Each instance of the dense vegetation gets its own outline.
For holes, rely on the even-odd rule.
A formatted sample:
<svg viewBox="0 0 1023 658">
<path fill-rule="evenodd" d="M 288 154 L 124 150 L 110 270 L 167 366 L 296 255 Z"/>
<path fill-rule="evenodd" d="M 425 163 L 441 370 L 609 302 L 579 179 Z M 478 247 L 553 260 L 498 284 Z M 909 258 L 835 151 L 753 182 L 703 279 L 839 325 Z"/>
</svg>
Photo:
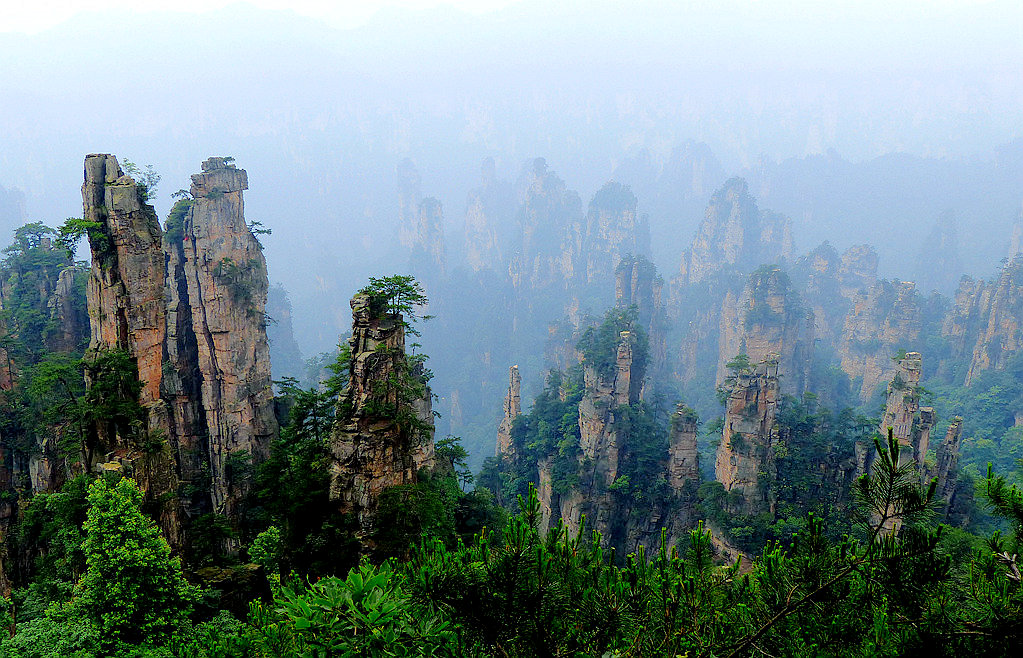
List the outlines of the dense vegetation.
<svg viewBox="0 0 1023 658">
<path fill-rule="evenodd" d="M 777 509 L 757 516 L 730 515 L 722 485 L 707 481 L 692 495 L 702 521 L 676 545 L 647 546 L 625 556 L 593 532 L 542 528 L 536 463 L 551 458 L 552 488 L 564 494 L 581 485 L 579 406 L 585 392 L 584 367 L 603 378 L 613 376 L 617 346 L 628 339 L 637 373 L 649 359 L 649 344 L 634 309 L 613 309 L 579 336 L 582 365 L 550 373 L 544 389 L 512 426 L 512 438 L 522 457 L 513 467 L 492 458 L 475 482 L 457 437 L 436 440 L 437 467 L 422 470 L 416 482 L 384 491 L 370 550 L 356 540 L 353 522 L 330 501 L 328 439 L 352 358 L 346 347 L 317 365 L 311 387 L 290 378 L 277 383 L 282 429 L 263 463 L 236 465 L 255 470 L 237 527 L 206 516 L 193 521 L 192 554 L 182 563 L 160 534 L 142 490 L 129 473 L 82 474 L 75 466 L 114 434 L 146 448 L 134 361 L 121 351 L 84 354 L 84 334 L 67 341 L 35 290 L 66 271 L 80 287 L 79 268 L 45 239 L 53 231 L 30 224 L 4 259 L 4 349 L 20 367 L 4 392 L 4 445 L 21 456 L 44 450 L 63 460 L 62 482 L 47 493 L 30 494 L 31 486 L 5 492 L 4 504 L 20 507 L 4 546 L 17 585 L 0 607 L 9 631 L 0 641 L 0 656 L 15 658 L 118 656 L 580 656 L 1008 655 L 1023 634 L 1023 594 L 1017 557 L 1023 537 L 1023 490 L 1014 485 L 1015 412 L 1022 397 L 1023 360 L 1016 358 L 1004 370 L 984 372 L 970 390 L 936 387 L 926 392 L 944 418 L 956 412 L 972 419 L 973 454 L 966 471 L 989 518 L 971 511 L 972 526 L 946 526 L 947 512 L 894 441 L 879 442 L 873 473 L 838 488 L 821 483 L 819 465 L 846 460 L 877 423 L 856 412 L 827 410 L 812 396 L 782 399 L 778 414 L 777 476 L 770 481 Z M 655 388 L 648 398 L 613 410 L 624 447 L 618 477 L 607 491 L 627 514 L 643 516 L 672 501 L 662 470 L 673 402 Z M 425 429 L 399 414 L 426 389 L 426 356 L 412 352 L 385 386 L 393 403 L 374 412 L 395 417 L 409 435 L 421 438 Z M 426 296 L 412 277 L 373 278 L 364 291 L 381 310 L 403 313 L 411 336 Z M 754 557 L 753 563 L 722 564 L 712 547 L 710 527 Z M 733 376 L 752 367 L 741 356 L 729 364 Z M 986 440 L 996 469 L 979 468 Z M 720 436 L 720 425 L 711 420 L 704 433 Z M 239 549 L 225 550 L 227 535 Z"/>
</svg>

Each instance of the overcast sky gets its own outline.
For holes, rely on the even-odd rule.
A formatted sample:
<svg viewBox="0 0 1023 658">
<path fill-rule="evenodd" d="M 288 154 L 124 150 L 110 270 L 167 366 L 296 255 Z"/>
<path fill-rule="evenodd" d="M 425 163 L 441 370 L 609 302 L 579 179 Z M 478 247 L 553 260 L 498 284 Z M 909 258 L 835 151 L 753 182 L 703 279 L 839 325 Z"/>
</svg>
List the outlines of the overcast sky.
<svg viewBox="0 0 1023 658">
<path fill-rule="evenodd" d="M 238 0 L 35 0 L 31 2 L 18 2 L 14 0 L 3 0 L 0 4 L 0 32 L 19 32 L 34 33 L 56 25 L 84 12 L 120 9 L 136 12 L 169 10 L 193 13 L 215 10 L 233 4 L 239 4 Z M 385 6 L 416 9 L 426 9 L 446 4 L 469 12 L 486 12 L 511 4 L 516 0 L 248 0 L 247 4 L 266 9 L 289 9 L 300 15 L 321 19 L 336 27 L 353 27 L 365 23 L 376 11 Z"/>
</svg>

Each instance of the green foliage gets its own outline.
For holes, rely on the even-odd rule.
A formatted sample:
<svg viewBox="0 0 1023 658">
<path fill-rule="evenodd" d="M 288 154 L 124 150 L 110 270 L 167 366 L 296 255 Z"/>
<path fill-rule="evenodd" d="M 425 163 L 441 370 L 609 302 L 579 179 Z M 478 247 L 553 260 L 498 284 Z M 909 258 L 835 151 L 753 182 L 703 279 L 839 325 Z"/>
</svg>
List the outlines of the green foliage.
<svg viewBox="0 0 1023 658">
<path fill-rule="evenodd" d="M 190 196 L 184 196 L 177 199 L 171 209 L 166 220 L 164 230 L 164 236 L 168 243 L 173 244 L 180 244 L 184 238 L 184 224 L 185 218 L 194 201 Z"/>
<path fill-rule="evenodd" d="M 269 458 L 257 465 L 252 494 L 245 524 L 247 535 L 254 536 L 272 527 L 277 527 L 281 540 L 280 550 L 276 557 L 280 573 L 297 572 L 310 575 L 333 574 L 354 564 L 358 549 L 351 534 L 351 520 L 336 512 L 336 506 L 329 499 L 330 455 L 327 443 L 338 397 L 347 382 L 350 354 L 345 344 L 335 356 L 329 370 L 335 373 L 316 388 L 302 389 L 293 378 L 277 382 L 280 390 L 279 405 L 288 409 L 287 422 L 283 424 L 279 437 L 272 442 Z"/>
<path fill-rule="evenodd" d="M 148 643 L 158 644 L 168 639 L 188 618 L 200 592 L 186 583 L 182 575 L 179 560 L 171 557 L 169 547 L 153 521 L 141 512 L 143 493 L 132 479 L 124 478 L 113 484 L 99 478 L 90 486 L 87 498 L 89 508 L 84 526 L 85 538 L 83 543 L 86 571 L 75 587 L 70 609 L 82 615 L 100 634 L 104 646 L 114 646 L 121 642 L 133 644 Z"/>
<path fill-rule="evenodd" d="M 456 635 L 431 607 L 415 602 L 405 590 L 401 579 L 389 566 L 375 567 L 364 564 L 349 573 L 347 579 L 325 578 L 302 587 L 284 587 L 275 598 L 272 612 L 260 608 L 260 604 L 254 604 L 253 618 L 257 621 L 254 644 L 257 655 L 317 658 L 331 656 L 461 656 Z"/>
<path fill-rule="evenodd" d="M 143 168 L 126 158 L 123 163 L 123 167 L 126 174 L 132 177 L 138 187 L 142 200 L 147 203 L 152 203 L 156 198 L 157 187 L 162 177 L 156 172 L 154 166 L 150 164 Z"/>
<path fill-rule="evenodd" d="M 412 275 L 393 275 L 381 278 L 370 277 L 368 285 L 358 291 L 359 293 L 369 295 L 373 301 L 372 306 L 375 312 L 400 315 L 406 332 L 414 336 L 421 335 L 414 323 L 423 320 L 429 320 L 432 316 L 419 316 L 420 309 L 427 307 L 430 303 L 421 284 Z"/>
<path fill-rule="evenodd" d="M 264 275 L 263 268 L 258 259 L 250 259 L 244 263 L 237 263 L 232 258 L 226 257 L 220 260 L 211 273 L 218 284 L 226 287 L 234 303 L 244 308 L 250 316 L 254 311 L 254 307 L 257 283 L 260 277 Z"/>
<path fill-rule="evenodd" d="M 102 255 L 111 252 L 113 247 L 110 237 L 107 233 L 105 227 L 102 223 L 78 218 L 68 218 L 59 229 L 56 244 L 64 250 L 67 258 L 72 259 L 83 236 L 87 236 L 93 250 Z"/>
<path fill-rule="evenodd" d="M 583 363 L 593 368 L 601 379 L 610 380 L 613 376 L 616 365 L 617 347 L 624 338 L 628 338 L 633 349 L 633 368 L 636 373 L 644 373 L 648 355 L 648 345 L 645 332 L 638 321 L 638 309 L 634 306 L 626 308 L 612 308 L 607 311 L 600 325 L 588 328 L 583 334 L 575 348 L 583 354 Z"/>
<path fill-rule="evenodd" d="M 721 405 L 725 405 L 735 386 L 740 376 L 752 374 L 755 370 L 755 366 L 750 361 L 747 354 L 741 352 L 725 364 L 728 372 L 723 383 L 715 388 L 718 401 Z"/>
</svg>

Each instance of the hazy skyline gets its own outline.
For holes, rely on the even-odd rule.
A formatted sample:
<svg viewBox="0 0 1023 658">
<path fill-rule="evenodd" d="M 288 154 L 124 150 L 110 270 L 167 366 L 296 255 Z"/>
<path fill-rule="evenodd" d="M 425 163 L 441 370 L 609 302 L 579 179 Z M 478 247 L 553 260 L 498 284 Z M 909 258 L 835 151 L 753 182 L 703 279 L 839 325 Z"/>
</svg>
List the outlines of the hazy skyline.
<svg viewBox="0 0 1023 658">
<path fill-rule="evenodd" d="M 584 201 L 615 175 L 635 186 L 641 212 L 652 213 L 656 263 L 667 276 L 677 270 L 680 251 L 692 238 L 708 194 L 732 175 L 748 176 L 763 206 L 793 216 L 799 249 L 807 250 L 826 236 L 840 245 L 872 241 L 882 253 L 882 271 L 905 276 L 899 251 L 947 209 L 957 212 L 963 227 L 966 271 L 985 276 L 1002 256 L 980 246 L 989 235 L 1007 236 L 1021 200 L 1017 156 L 1023 119 L 1023 6 L 1014 2 L 585 2 L 404 0 L 372 3 L 194 1 L 145 3 L 99 0 L 4 6 L 0 28 L 0 186 L 14 192 L 24 211 L 0 226 L 6 235 L 24 218 L 55 224 L 80 212 L 81 161 L 86 152 L 110 152 L 157 168 L 164 178 L 156 204 L 161 217 L 205 156 L 232 155 L 250 172 L 249 212 L 276 232 L 266 240 L 271 276 L 291 290 L 299 323 L 326 300 L 345 296 L 367 274 L 400 267 L 389 232 L 397 220 L 396 165 L 409 157 L 422 175 L 422 193 L 442 201 L 449 240 L 460 240 L 468 192 L 479 185 L 480 161 L 494 157 L 498 177 L 513 181 L 531 158 L 542 157 Z M 718 164 L 699 183 L 665 172 L 676 147 L 702 143 Z M 300 325 L 300 339 L 308 352 L 331 346 L 336 326 L 315 335 Z M 352 242 L 363 246 L 357 253 L 343 253 Z M 688 194 L 685 207 L 670 200 Z"/>
</svg>

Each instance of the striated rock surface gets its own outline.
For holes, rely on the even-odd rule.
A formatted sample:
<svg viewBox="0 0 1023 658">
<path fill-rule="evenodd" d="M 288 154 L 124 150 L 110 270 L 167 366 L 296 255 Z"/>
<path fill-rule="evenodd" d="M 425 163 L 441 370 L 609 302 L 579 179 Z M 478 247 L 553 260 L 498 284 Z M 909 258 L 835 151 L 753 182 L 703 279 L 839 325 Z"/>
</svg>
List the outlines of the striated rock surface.
<svg viewBox="0 0 1023 658">
<path fill-rule="evenodd" d="M 443 226 L 443 211 L 441 202 L 432 197 L 427 197 L 419 203 L 412 232 L 412 252 L 410 258 L 411 269 L 423 279 L 432 280 L 444 275 L 446 268 L 446 249 Z"/>
<path fill-rule="evenodd" d="M 597 191 L 590 202 L 586 219 L 586 233 L 581 255 L 585 260 L 585 283 L 599 283 L 608 281 L 624 258 L 650 255 L 650 233 L 647 219 L 636 215 L 637 200 L 629 187 L 612 181 L 607 183 Z"/>
<path fill-rule="evenodd" d="M 104 457 L 104 469 L 130 465 L 150 498 L 160 502 L 160 524 L 174 547 L 186 543 L 186 519 L 211 511 L 238 520 L 240 501 L 248 485 L 248 466 L 263 459 L 278 428 L 274 414 L 268 346 L 264 324 L 268 282 L 261 247 L 245 222 L 242 191 L 247 189 L 247 174 L 225 158 L 209 158 L 192 178 L 191 199 L 180 201 L 171 213 L 165 235 L 135 182 L 121 171 L 114 156 L 101 154 L 86 157 L 83 196 L 85 219 L 100 223 L 103 229 L 90 237 L 93 260 L 87 292 L 92 339 L 89 352 L 96 355 L 107 349 L 123 349 L 136 361 L 142 389 L 138 399 L 147 412 L 146 432 L 149 447 L 141 454 L 128 437 L 100 435 L 100 450 L 89 465 Z M 179 481 L 193 492 L 186 498 L 176 499 Z"/>
<path fill-rule="evenodd" d="M 518 214 L 517 250 L 510 256 L 509 275 L 512 286 L 518 290 L 537 290 L 556 285 L 563 287 L 566 282 L 574 278 L 576 271 L 576 258 L 582 243 L 582 211 L 579 196 L 566 188 L 565 182 L 548 170 L 545 159 L 537 158 L 526 178 L 524 200 Z"/>
<path fill-rule="evenodd" d="M 969 370 L 966 375 L 965 384 L 969 385 L 982 370 L 1002 368 L 1011 356 L 1023 348 L 1023 257 L 1017 257 L 1007 264 L 996 281 L 988 284 L 989 290 L 982 289 L 975 299 L 974 307 L 978 316 L 979 334 L 973 347 Z"/>
<path fill-rule="evenodd" d="M 511 432 L 513 421 L 521 414 L 521 398 L 520 394 L 521 380 L 518 365 L 509 367 L 509 386 L 504 403 L 504 416 L 498 428 L 496 451 L 498 455 L 502 455 L 510 459 L 515 459 L 517 455 L 516 447 L 513 441 Z"/>
<path fill-rule="evenodd" d="M 725 381 L 728 362 L 737 354 L 746 353 L 752 363 L 761 363 L 769 358 L 776 361 L 782 388 L 787 394 L 802 395 L 809 382 L 814 340 L 814 313 L 803 303 L 786 273 L 775 267 L 763 266 L 749 276 L 746 287 L 737 299 L 730 292 L 726 295 L 721 314 L 720 342 L 716 381 L 718 385 Z"/>
<path fill-rule="evenodd" d="M 943 440 L 936 452 L 936 462 L 933 474 L 937 479 L 937 486 L 935 492 L 937 498 L 951 505 L 956 487 L 956 468 L 959 456 L 963 421 L 961 417 L 955 416 L 950 424 Z"/>
<path fill-rule="evenodd" d="M 910 352 L 898 361 L 895 374 L 888 386 L 885 410 L 878 430 L 882 437 L 887 436 L 889 428 L 893 431 L 894 436 L 902 446 L 911 448 L 910 455 L 922 470 L 929 445 L 930 432 L 935 420 L 933 408 L 919 406 L 920 392 L 919 384 L 922 374 L 922 358 L 918 352 Z"/>
<path fill-rule="evenodd" d="M 698 418 L 695 411 L 680 402 L 672 415 L 669 438 L 667 472 L 669 485 L 676 493 L 680 493 L 689 485 L 699 484 L 699 463 L 697 446 Z"/>
<path fill-rule="evenodd" d="M 765 512 L 774 513 L 774 500 L 770 484 L 775 472 L 772 448 L 779 434 L 775 421 L 780 396 L 777 365 L 769 362 L 758 365 L 751 371 L 738 373 L 727 401 L 722 439 L 717 452 L 715 466 L 716 479 L 724 486 L 725 491 L 738 493 L 741 501 L 733 507 L 733 512 L 749 515 Z"/>
<path fill-rule="evenodd" d="M 87 155 L 85 162 L 85 181 L 82 188 L 84 220 L 102 224 L 103 236 L 90 237 L 92 264 L 87 293 L 91 331 L 90 351 L 116 348 L 125 350 L 137 361 L 142 390 L 139 402 L 149 410 L 151 421 L 159 414 L 163 358 L 163 345 L 166 334 L 166 308 L 164 302 L 164 258 L 161 229 L 155 212 L 146 202 L 142 191 L 129 176 L 125 175 L 112 155 Z"/>
<path fill-rule="evenodd" d="M 920 303 L 914 282 L 893 280 L 887 281 L 878 281 L 868 292 L 858 292 L 846 317 L 838 349 L 842 369 L 854 380 L 859 379 L 859 393 L 861 400 L 866 401 L 880 384 L 891 378 L 895 368 L 891 358 L 900 349 L 908 347 L 919 337 L 921 328 L 921 312 Z"/>
<path fill-rule="evenodd" d="M 516 203 L 514 187 L 508 183 L 496 179 L 494 158 L 487 158 L 482 165 L 482 186 L 471 191 L 468 196 L 464 232 L 464 255 L 467 263 L 474 272 L 485 270 L 499 270 L 504 258 L 502 245 L 509 236 L 514 220 Z"/>
<path fill-rule="evenodd" d="M 202 172 L 192 176 L 192 200 L 181 222 L 167 238 L 168 352 L 173 374 L 163 391 L 172 405 L 172 434 L 178 438 L 179 462 L 197 464 L 208 463 L 212 477 L 209 495 L 213 512 L 235 517 L 247 485 L 239 476 L 242 463 L 257 463 L 268 455 L 270 442 L 278 430 L 273 408 L 269 348 L 265 329 L 268 277 L 261 246 L 244 219 L 243 191 L 248 188 L 247 173 L 223 158 L 210 158 L 202 163 Z M 182 466 L 182 474 L 191 479 L 199 475 Z"/>
<path fill-rule="evenodd" d="M 749 271 L 763 264 L 792 258 L 791 221 L 781 216 L 763 212 L 758 208 L 755 199 L 749 194 L 746 180 L 733 178 L 714 194 L 692 245 L 683 255 L 680 271 L 680 279 L 682 284 L 699 282 L 715 271 L 727 266 L 736 266 Z"/>
<path fill-rule="evenodd" d="M 615 271 L 615 287 L 616 307 L 625 308 L 634 306 L 637 310 L 639 324 L 646 330 L 649 346 L 648 372 L 656 378 L 662 374 L 666 366 L 667 356 L 667 339 L 668 323 L 661 296 L 664 283 L 653 264 L 642 256 L 626 256 L 619 262 Z"/>
<path fill-rule="evenodd" d="M 402 315 L 381 311 L 381 304 L 366 294 L 357 294 L 351 301 L 353 316 L 352 335 L 349 341 L 352 352 L 349 383 L 339 398 L 337 415 L 330 439 L 330 450 L 332 455 L 330 495 L 342 512 L 352 514 L 358 525 L 358 535 L 367 543 L 373 532 L 379 495 L 387 488 L 416 482 L 418 468 L 429 467 L 433 452 L 433 418 L 430 407 L 431 392 L 426 387 L 423 399 L 410 401 L 387 385 L 389 378 L 401 375 L 405 362 L 405 334 Z M 426 428 L 421 431 L 407 421 L 397 422 L 398 416 L 413 416 Z M 418 378 L 421 373 L 407 373 Z"/>
<path fill-rule="evenodd" d="M 865 294 L 875 284 L 878 259 L 876 252 L 868 245 L 858 245 L 851 247 L 840 255 L 828 242 L 824 242 L 805 256 L 798 259 L 792 273 L 795 284 L 810 307 L 814 316 L 814 335 L 829 345 L 836 345 L 841 335 L 845 319 L 857 294 Z"/>
</svg>

